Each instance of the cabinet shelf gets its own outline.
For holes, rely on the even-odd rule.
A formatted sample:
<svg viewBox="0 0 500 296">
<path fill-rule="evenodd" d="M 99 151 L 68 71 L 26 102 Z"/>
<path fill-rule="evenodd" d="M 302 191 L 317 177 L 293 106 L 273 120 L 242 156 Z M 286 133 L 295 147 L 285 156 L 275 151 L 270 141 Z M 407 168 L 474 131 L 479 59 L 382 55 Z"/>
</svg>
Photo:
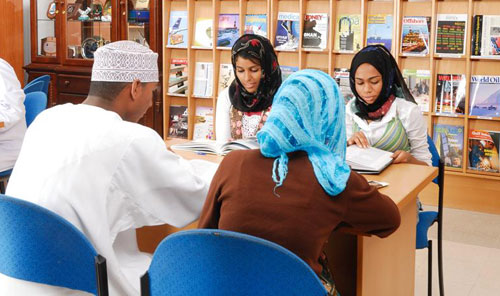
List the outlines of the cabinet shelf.
<svg viewBox="0 0 500 296">
<path fill-rule="evenodd" d="M 81 20 L 67 20 L 68 23 L 74 23 L 91 24 L 107 24 L 112 25 L 112 22 L 107 21 L 91 20 L 79 21 Z"/>
<path fill-rule="evenodd" d="M 69 102 L 76 103 L 83 101 L 88 94 L 93 60 L 82 58 L 82 43 L 89 37 L 97 36 L 111 42 L 121 40 L 136 39 L 137 30 L 130 30 L 125 21 L 127 17 L 128 5 L 120 5 L 120 0 L 109 0 L 110 5 L 113 9 L 113 14 L 120 17 L 110 18 L 110 21 L 96 20 L 91 19 L 83 21 L 77 20 L 77 16 L 71 15 L 66 10 L 71 3 L 80 1 L 54 1 L 59 12 L 54 20 L 46 18 L 47 7 L 52 0 L 29 0 L 31 9 L 30 19 L 31 43 L 31 64 L 25 66 L 30 81 L 39 76 L 46 74 L 51 76 L 51 84 L 48 97 L 48 107 Z M 161 0 L 150 0 L 149 24 L 146 35 L 147 43 L 153 51 L 158 52 L 162 41 L 161 19 L 158 19 L 158 9 L 162 4 Z M 140 122 L 155 129 L 159 134 L 163 135 L 163 114 L 157 106 L 161 106 L 162 100 L 161 95 L 155 95 L 153 107 Z M 55 48 L 56 56 L 48 56 L 47 52 L 52 54 Z M 65 85 L 66 80 L 70 83 L 71 87 Z M 106 1 L 101 1 L 102 6 Z"/>
</svg>

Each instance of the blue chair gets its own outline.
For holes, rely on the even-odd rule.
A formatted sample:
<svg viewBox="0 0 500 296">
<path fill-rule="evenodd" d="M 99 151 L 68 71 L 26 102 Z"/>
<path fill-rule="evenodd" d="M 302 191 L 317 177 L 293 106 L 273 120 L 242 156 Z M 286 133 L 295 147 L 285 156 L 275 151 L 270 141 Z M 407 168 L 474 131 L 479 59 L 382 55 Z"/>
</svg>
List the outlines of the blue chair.
<svg viewBox="0 0 500 296">
<path fill-rule="evenodd" d="M 177 232 L 164 239 L 155 251 L 149 270 L 141 278 L 141 295 L 163 296 L 168 295 L 215 295 L 219 296 L 232 295 L 327 295 L 327 291 L 311 268 L 297 256 L 288 250 L 272 242 L 252 236 L 230 231 L 207 229 L 197 229 Z"/>
<path fill-rule="evenodd" d="M 31 93 L 32 92 L 38 91 L 43 92 L 44 88 L 44 82 L 42 81 L 38 81 L 38 82 L 27 84 L 23 89 L 24 93 L 27 94 Z"/>
<path fill-rule="evenodd" d="M 24 103 L 26 112 L 25 115 L 25 119 L 28 127 L 33 121 L 39 113 L 46 109 L 47 103 L 47 98 L 46 94 L 40 91 L 33 91 L 26 94 Z M 9 177 L 12 172 L 12 169 L 0 172 L 0 194 L 4 194 L 5 192 L 6 185 L 8 181 Z M 44 81 L 40 81 L 35 84 L 35 86 L 40 85 Z"/>
<path fill-rule="evenodd" d="M 39 83 L 37 82 L 42 82 L 43 84 L 43 86 L 41 90 L 39 91 L 43 91 L 47 96 L 48 98 L 48 93 L 50 81 L 50 75 L 43 75 L 36 78 L 30 82 L 25 86 L 25 88 L 32 84 Z M 26 94 L 26 91 L 25 92 Z"/>
<path fill-rule="evenodd" d="M 438 267 L 439 287 L 440 295 L 444 296 L 443 266 L 442 257 L 442 224 L 443 204 L 444 182 L 444 163 L 439 154 L 432 139 L 428 135 L 427 140 L 429 145 L 429 149 L 432 155 L 432 165 L 438 167 L 438 177 L 432 181 L 438 185 L 438 211 L 423 211 L 419 212 L 419 220 L 417 227 L 416 248 L 419 249 L 428 248 L 428 295 L 432 295 L 432 241 L 428 239 L 428 230 L 433 224 L 437 222 L 438 230 L 437 228 L 438 251 Z"/>
<path fill-rule="evenodd" d="M 0 194 L 0 273 L 10 277 L 33 282 L 79 290 L 98 295 L 108 296 L 108 284 L 105 258 L 97 254 L 94 248 L 87 239 L 79 230 L 66 220 L 58 215 L 44 208 L 29 202 Z"/>
<path fill-rule="evenodd" d="M 8 179 L 12 172 L 12 169 L 10 169 L 0 172 L 0 194 L 4 194 L 5 192 L 6 186 Z"/>
<path fill-rule="evenodd" d="M 46 109 L 47 105 L 47 98 L 46 94 L 40 91 L 37 91 L 26 94 L 26 95 L 24 103 L 26 111 L 26 123 L 28 127 L 33 121 L 39 113 Z"/>
</svg>

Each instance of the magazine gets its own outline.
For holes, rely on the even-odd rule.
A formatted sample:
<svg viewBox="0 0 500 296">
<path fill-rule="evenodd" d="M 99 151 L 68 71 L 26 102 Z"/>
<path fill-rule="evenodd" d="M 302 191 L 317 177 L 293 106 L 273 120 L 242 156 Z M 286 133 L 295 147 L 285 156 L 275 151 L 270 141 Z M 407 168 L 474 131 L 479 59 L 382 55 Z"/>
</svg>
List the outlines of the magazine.
<svg viewBox="0 0 500 296">
<path fill-rule="evenodd" d="M 181 95 L 186 95 L 188 87 L 187 74 L 188 70 L 187 59 L 181 58 L 171 59 L 169 81 L 168 94 Z"/>
<path fill-rule="evenodd" d="M 474 75 L 471 77 L 469 99 L 469 115 L 488 117 L 500 117 L 500 76 L 488 76 Z"/>
<path fill-rule="evenodd" d="M 429 100 L 430 70 L 422 70 L 408 69 L 404 69 L 402 74 L 409 89 L 415 100 L 419 106 L 422 112 L 429 112 Z"/>
<path fill-rule="evenodd" d="M 219 17 L 217 44 L 218 47 L 225 47 L 230 48 L 239 37 L 239 14 L 220 14 Z"/>
<path fill-rule="evenodd" d="M 294 51 L 298 49 L 300 34 L 299 36 L 300 30 L 299 25 L 300 18 L 299 13 L 289 12 L 279 12 L 278 15 L 276 31 L 275 42 L 275 50 L 283 50 Z"/>
<path fill-rule="evenodd" d="M 334 78 L 339 87 L 344 99 L 344 103 L 347 104 L 354 96 L 350 86 L 349 75 L 349 69 L 345 68 L 335 68 L 334 71 Z"/>
<path fill-rule="evenodd" d="M 360 14 L 340 14 L 337 18 L 338 29 L 335 33 L 334 51 L 347 52 L 352 52 L 360 50 L 362 45 L 361 39 L 360 18 Z"/>
<path fill-rule="evenodd" d="M 212 35 L 213 29 L 212 25 L 213 21 L 211 18 L 201 17 L 196 19 L 195 29 L 194 36 L 194 40 L 193 47 L 204 48 L 212 48 Z"/>
<path fill-rule="evenodd" d="M 188 115 L 187 106 L 179 106 L 171 105 L 169 109 L 169 129 L 168 133 L 169 137 L 182 138 L 186 139 L 188 135 Z"/>
<path fill-rule="evenodd" d="M 247 34 L 254 34 L 262 36 L 267 38 L 267 18 L 266 14 L 249 14 L 245 16 L 245 22 L 244 33 Z"/>
<path fill-rule="evenodd" d="M 368 15 L 367 18 L 367 45 L 374 45 L 378 44 L 383 45 L 390 51 L 392 46 L 393 19 L 392 15 L 388 14 L 378 14 L 374 15 Z"/>
<path fill-rule="evenodd" d="M 383 150 L 374 147 L 362 148 L 356 145 L 349 145 L 346 150 L 346 163 L 350 166 L 352 170 L 365 174 L 378 174 L 384 170 L 388 166 L 392 163 L 393 159 L 391 156 L 394 153 Z"/>
<path fill-rule="evenodd" d="M 211 140 L 215 139 L 214 134 L 214 113 L 212 107 L 198 106 L 197 105 L 195 113 L 194 125 L 193 140 Z"/>
<path fill-rule="evenodd" d="M 286 80 L 291 74 L 297 71 L 298 71 L 299 68 L 296 66 L 284 66 L 280 65 L 281 72 L 282 82 Z"/>
<path fill-rule="evenodd" d="M 489 131 L 474 129 L 469 130 L 468 149 L 468 155 L 469 161 L 468 168 L 474 170 L 490 172 L 499 172 L 499 150 L 500 132 L 496 131 Z"/>
<path fill-rule="evenodd" d="M 213 77 L 213 62 L 196 62 L 195 71 L 195 76 L 194 85 L 193 96 L 200 97 L 211 97 L 213 93 L 212 91 Z"/>
<path fill-rule="evenodd" d="M 462 164 L 464 133 L 463 126 L 450 125 L 442 124 L 435 124 L 434 127 L 433 140 L 440 156 L 443 159 L 446 166 L 456 168 L 462 168 Z"/>
<path fill-rule="evenodd" d="M 171 11 L 170 16 L 167 47 L 187 48 L 188 32 L 187 11 Z"/>
<path fill-rule="evenodd" d="M 452 114 L 464 114 L 465 110 L 465 101 L 466 81 L 465 74 L 437 74 L 436 96 L 435 101 L 435 113 Z"/>
<path fill-rule="evenodd" d="M 304 23 L 303 42 L 302 44 L 303 48 L 322 50 L 327 47 L 328 31 L 328 16 L 326 13 L 322 13 L 312 14 L 309 13 L 304 15 Z"/>
<path fill-rule="evenodd" d="M 234 79 L 234 73 L 232 64 L 220 64 L 219 74 L 218 87 L 218 94 L 219 94 L 225 89 L 230 86 L 230 85 Z"/>
<path fill-rule="evenodd" d="M 191 151 L 199 153 L 213 154 L 220 155 L 225 155 L 234 150 L 240 150 L 259 149 L 259 145 L 256 138 L 250 138 L 235 140 L 224 143 L 212 140 L 204 140 L 194 141 L 173 145 L 171 147 L 172 150 L 180 150 Z"/>
<path fill-rule="evenodd" d="M 467 14 L 438 14 L 437 17 L 436 34 L 435 51 L 436 55 L 440 56 L 459 57 L 465 54 L 465 44 L 467 20 Z"/>
<path fill-rule="evenodd" d="M 473 18 L 472 31 L 471 54 L 472 56 L 491 57 L 500 57 L 500 15 L 475 15 Z"/>
<path fill-rule="evenodd" d="M 431 17 L 419 16 L 404 16 L 402 22 L 401 51 L 403 55 L 426 56 L 429 52 L 429 36 L 431 21 Z"/>
</svg>

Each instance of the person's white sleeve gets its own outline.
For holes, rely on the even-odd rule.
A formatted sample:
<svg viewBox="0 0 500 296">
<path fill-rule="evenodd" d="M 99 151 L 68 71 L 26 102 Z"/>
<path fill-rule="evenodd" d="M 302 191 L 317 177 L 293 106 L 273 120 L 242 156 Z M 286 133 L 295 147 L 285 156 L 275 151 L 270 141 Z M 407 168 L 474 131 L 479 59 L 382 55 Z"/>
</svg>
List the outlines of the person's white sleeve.
<svg viewBox="0 0 500 296">
<path fill-rule="evenodd" d="M 432 165 L 432 156 L 429 150 L 427 139 L 427 124 L 423 117 L 419 108 L 416 104 L 406 102 L 406 106 L 410 109 L 406 112 L 402 112 L 408 114 L 408 115 L 403 122 L 407 135 L 409 139 L 411 149 L 410 153 L 418 160 L 422 161 L 426 163 L 430 166 Z"/>
<path fill-rule="evenodd" d="M 152 129 L 149 134 L 135 139 L 130 145 L 113 177 L 111 190 L 120 190 L 123 194 L 125 199 L 130 201 L 131 206 L 126 210 L 132 217 L 135 228 L 141 227 L 145 225 L 169 224 L 176 227 L 184 227 L 198 218 L 205 200 L 211 180 L 217 168 L 218 164 L 200 160 L 188 161 L 167 150 L 164 142 Z"/>
<path fill-rule="evenodd" d="M 230 123 L 230 116 L 229 111 L 230 113 L 231 103 L 229 97 L 229 88 L 227 88 L 221 92 L 219 96 L 217 101 L 216 112 L 216 140 L 223 143 L 227 142 L 231 138 Z"/>
<path fill-rule="evenodd" d="M 3 122 L 4 127 L 0 129 L 0 132 L 5 132 L 22 120 L 25 120 L 25 112 L 24 103 L 25 95 L 18 80 L 14 70 L 8 63 L 1 59 L 0 60 L 0 122 Z"/>
<path fill-rule="evenodd" d="M 345 115 L 345 122 L 346 134 L 346 138 L 347 140 L 352 136 L 353 132 L 353 120 L 352 115 L 348 109 L 350 109 L 350 103 L 349 103 L 344 107 L 346 108 Z"/>
</svg>

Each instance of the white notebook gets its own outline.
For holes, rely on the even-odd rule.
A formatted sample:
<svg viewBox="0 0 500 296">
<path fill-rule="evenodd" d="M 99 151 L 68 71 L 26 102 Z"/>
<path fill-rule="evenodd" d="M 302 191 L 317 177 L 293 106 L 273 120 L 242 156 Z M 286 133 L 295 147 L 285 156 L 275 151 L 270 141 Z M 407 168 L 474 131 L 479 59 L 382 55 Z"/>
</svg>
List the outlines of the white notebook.
<svg viewBox="0 0 500 296">
<path fill-rule="evenodd" d="M 347 164 L 351 166 L 351 169 L 360 173 L 369 174 L 377 174 L 383 171 L 386 167 L 392 163 L 393 159 L 391 156 L 393 153 L 376 148 L 372 147 L 366 148 L 362 148 L 356 145 L 352 145 L 347 147 L 346 154 L 346 160 Z"/>
</svg>

